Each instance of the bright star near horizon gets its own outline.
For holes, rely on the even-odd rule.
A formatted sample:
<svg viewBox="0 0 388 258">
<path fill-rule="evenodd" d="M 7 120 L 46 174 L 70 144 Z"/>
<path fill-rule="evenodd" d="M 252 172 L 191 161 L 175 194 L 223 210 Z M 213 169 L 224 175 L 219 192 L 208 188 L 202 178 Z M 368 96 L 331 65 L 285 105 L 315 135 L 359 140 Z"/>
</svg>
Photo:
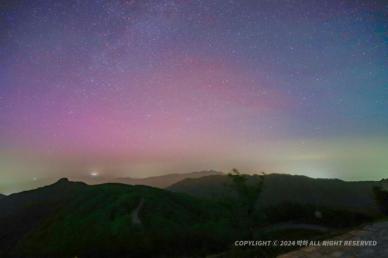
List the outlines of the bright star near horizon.
<svg viewBox="0 0 388 258">
<path fill-rule="evenodd" d="M 91 173 L 90 171 L 90 176 L 95 177 L 96 177 L 100 174 L 96 171 L 92 171 Z"/>
</svg>

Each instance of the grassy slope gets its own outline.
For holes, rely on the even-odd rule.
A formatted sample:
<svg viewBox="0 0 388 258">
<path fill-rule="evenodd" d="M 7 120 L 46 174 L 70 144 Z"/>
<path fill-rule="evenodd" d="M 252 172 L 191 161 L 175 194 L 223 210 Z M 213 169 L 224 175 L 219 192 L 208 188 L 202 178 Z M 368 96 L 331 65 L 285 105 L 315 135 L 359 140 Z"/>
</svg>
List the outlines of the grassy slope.
<svg viewBox="0 0 388 258">
<path fill-rule="evenodd" d="M 14 214 L 34 214 L 33 210 L 43 208 L 36 220 L 29 218 L 33 223 L 16 234 L 19 240 L 7 252 L 17 256 L 60 257 L 79 256 L 96 257 L 119 256 L 130 253 L 132 257 L 140 257 L 161 255 L 176 256 L 195 253 L 199 255 L 211 252 L 217 252 L 226 248 L 232 237 L 238 235 L 231 226 L 231 218 L 227 216 L 224 207 L 211 201 L 205 201 L 183 194 L 179 194 L 144 186 L 132 186 L 117 184 L 106 184 L 102 185 L 90 186 L 79 185 L 69 194 L 62 194 L 62 198 L 55 198 L 55 201 L 39 200 L 39 207 L 35 207 L 36 202 L 22 204 Z M 28 192 L 13 198 L 36 200 L 37 195 L 41 196 L 42 191 L 59 194 L 65 190 L 57 189 L 59 185 Z M 139 215 L 143 225 L 132 225 L 131 212 L 138 204 L 142 197 L 145 201 Z M 12 224 L 23 223 L 18 218 L 3 216 L 1 224 L 7 221 Z M 8 238 L 7 234 L 2 233 L 3 237 Z M 52 208 L 46 209 L 48 203 Z M 66 184 L 72 187 L 72 182 Z M 11 235 L 16 233 L 8 231 Z"/>
<path fill-rule="evenodd" d="M 378 213 L 378 207 L 374 199 L 372 189 L 376 182 L 347 182 L 336 179 L 314 179 L 303 176 L 297 176 L 272 174 L 265 176 L 263 192 L 260 198 L 260 204 L 265 207 L 281 205 L 285 203 L 294 203 L 298 204 L 322 206 L 334 209 L 341 209 L 374 215 Z M 228 194 L 230 190 L 226 185 L 231 184 L 227 176 L 209 176 L 196 179 L 187 179 L 177 183 L 168 188 L 169 190 L 186 193 L 199 197 L 212 197 L 217 198 Z"/>
<path fill-rule="evenodd" d="M 236 212 L 237 203 L 229 198 L 224 198 L 222 203 L 208 198 L 203 199 L 181 193 L 176 193 L 150 187 L 118 184 L 89 185 L 61 180 L 55 184 L 35 190 L 15 194 L 0 200 L 0 253 L 0 257 L 127 257 L 163 257 L 202 256 L 213 253 L 233 253 L 240 250 L 231 247 L 234 240 L 247 238 L 247 229 L 242 227 Z M 317 205 L 294 206 L 279 206 L 280 210 L 268 210 L 270 215 L 265 223 L 275 223 L 295 217 L 303 219 L 299 222 L 325 223 L 329 226 L 344 226 L 344 220 L 357 223 L 353 218 L 353 213 L 339 211 L 334 209 L 328 210 L 321 210 L 324 217 L 318 220 L 313 216 Z M 226 176 L 220 178 L 225 182 L 220 184 L 219 176 L 202 179 L 201 187 L 190 182 L 189 186 L 194 190 L 210 193 L 231 192 L 223 183 L 228 183 Z M 287 239 L 320 236 L 320 232 L 297 230 L 280 232 Z M 131 213 L 143 198 L 144 204 L 140 211 L 139 216 L 142 222 L 141 226 L 133 224 Z M 248 251 L 261 256 L 272 257 L 284 250 L 252 250 Z M 279 237 L 279 232 L 263 235 L 258 224 L 255 239 Z M 289 184 L 290 189 L 301 186 L 298 182 Z M 334 184 L 342 184 L 342 181 L 333 180 Z M 297 194 L 291 198 L 301 198 Z M 327 191 L 334 188 L 329 185 Z M 304 182 L 311 183 L 311 178 Z"/>
</svg>

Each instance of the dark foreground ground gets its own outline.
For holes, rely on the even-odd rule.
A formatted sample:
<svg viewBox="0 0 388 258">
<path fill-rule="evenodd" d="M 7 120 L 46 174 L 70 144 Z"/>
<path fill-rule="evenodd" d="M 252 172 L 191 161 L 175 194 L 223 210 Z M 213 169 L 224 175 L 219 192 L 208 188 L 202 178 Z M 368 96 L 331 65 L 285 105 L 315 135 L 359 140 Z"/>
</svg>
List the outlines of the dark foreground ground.
<svg viewBox="0 0 388 258">
<path fill-rule="evenodd" d="M 188 191 L 166 190 L 145 186 L 135 186 L 115 183 L 92 185 L 62 179 L 53 184 L 33 190 L 5 196 L 0 199 L 0 258 L 27 257 L 80 257 L 224 257 L 274 257 L 286 253 L 287 257 L 304 257 L 307 251 L 317 255 L 335 255 L 332 257 L 345 257 L 353 252 L 356 257 L 386 257 L 387 223 L 372 223 L 384 216 L 377 211 L 380 204 L 388 200 L 387 192 L 381 192 L 375 205 L 371 195 L 373 191 L 371 182 L 362 186 L 369 199 L 361 198 L 364 202 L 375 208 L 362 210 L 355 204 L 339 207 L 341 193 L 343 203 L 347 204 L 350 193 L 360 190 L 360 184 L 346 185 L 347 189 L 339 187 L 345 183 L 334 181 L 318 181 L 302 178 L 292 178 L 293 182 L 288 191 L 288 201 L 276 192 L 277 202 L 264 204 L 259 198 L 261 194 L 269 196 L 269 190 L 263 190 L 255 187 L 260 177 L 248 177 L 247 183 L 231 185 L 227 178 L 210 178 L 187 182 L 179 186 L 180 190 L 188 189 Z M 369 237 L 380 242 L 376 249 L 310 248 L 291 253 L 296 247 L 241 248 L 234 245 L 236 240 L 298 240 L 302 239 L 317 240 L 329 239 L 350 231 L 346 238 Z M 314 199 L 304 198 L 299 189 L 304 186 L 312 188 L 313 184 L 327 192 L 331 192 L 330 197 L 315 195 Z M 331 206 L 328 200 L 338 195 L 338 200 Z M 281 178 L 280 182 L 285 188 L 290 180 Z M 372 224 L 357 231 L 353 230 L 365 224 Z M 219 189 L 218 194 L 209 189 Z M 199 188 L 206 191 L 198 192 Z"/>
<path fill-rule="evenodd" d="M 354 247 L 346 246 L 322 247 L 308 247 L 278 256 L 278 258 L 299 258 L 312 257 L 316 258 L 331 257 L 341 257 L 345 258 L 349 257 L 366 258 L 384 258 L 388 257 L 388 222 L 380 222 L 368 225 L 333 238 L 330 240 L 343 241 L 359 241 L 365 240 L 367 241 L 372 240 L 377 242 L 377 246 L 352 246 Z"/>
</svg>

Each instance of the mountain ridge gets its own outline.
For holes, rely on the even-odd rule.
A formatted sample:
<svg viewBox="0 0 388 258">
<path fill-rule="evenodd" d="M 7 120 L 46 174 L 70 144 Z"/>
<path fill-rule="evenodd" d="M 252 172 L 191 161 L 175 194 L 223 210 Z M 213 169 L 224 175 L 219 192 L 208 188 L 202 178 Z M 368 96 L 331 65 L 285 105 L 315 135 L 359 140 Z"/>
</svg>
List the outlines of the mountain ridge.
<svg viewBox="0 0 388 258">
<path fill-rule="evenodd" d="M 317 179 L 299 175 L 277 174 L 268 174 L 264 176 L 263 190 L 259 200 L 259 204 L 266 207 L 280 205 L 283 203 L 288 203 L 320 205 L 336 208 L 342 208 L 364 213 L 373 214 L 378 213 L 378 208 L 373 196 L 373 186 L 380 183 L 377 181 L 346 181 L 339 179 Z M 190 194 L 197 197 L 216 198 L 228 193 L 227 185 L 231 183 L 230 179 L 225 175 L 216 175 L 193 179 L 185 179 L 167 188 L 168 190 Z M 248 181 L 253 177 L 248 176 Z"/>
<path fill-rule="evenodd" d="M 221 195 L 220 199 L 204 194 L 202 198 L 191 193 L 185 193 L 141 185 L 131 185 L 119 183 L 106 183 L 92 186 L 82 182 L 74 182 L 64 177 L 52 184 L 32 190 L 15 193 L 0 200 L 0 257 L 128 257 L 128 253 L 133 257 L 203 257 L 229 250 L 234 240 L 252 237 L 261 238 L 266 233 L 276 238 L 276 223 L 294 221 L 293 226 L 312 224 L 333 227 L 345 228 L 352 225 L 357 225 L 373 218 L 354 212 L 345 211 L 341 208 L 325 207 L 319 203 L 295 206 L 284 205 L 277 209 L 260 210 L 257 206 L 252 216 L 246 217 L 244 206 L 240 206 L 241 199 L 231 199 Z M 230 178 L 226 176 L 213 175 L 200 178 L 184 180 L 175 186 L 189 183 L 195 191 L 198 186 L 197 182 L 201 182 L 201 190 L 225 190 L 226 185 L 220 183 L 220 177 L 226 184 Z M 300 186 L 300 182 L 296 184 L 292 181 L 317 182 L 314 178 L 268 175 L 263 180 L 267 183 L 271 180 L 286 181 L 288 187 L 293 191 Z M 310 226 L 308 234 L 318 235 L 323 233 Z M 275 232 L 258 230 L 264 224 L 272 228 Z M 260 176 L 248 176 L 248 184 L 254 183 Z M 339 180 L 322 180 L 331 184 L 346 183 Z M 251 222 L 259 228 L 253 232 L 249 226 Z M 226 188 L 226 192 L 236 192 L 231 188 Z M 294 228 L 287 231 L 292 237 Z M 265 183 L 262 194 L 266 195 L 266 187 Z M 314 216 L 318 210 L 320 217 Z M 304 184 L 307 189 L 311 188 L 308 184 Z M 286 233 L 281 231 L 282 236 Z"/>
<path fill-rule="evenodd" d="M 91 176 L 77 177 L 69 176 L 68 178 L 72 181 L 84 182 L 92 185 L 108 183 L 120 183 L 134 185 L 146 185 L 159 188 L 165 188 L 173 184 L 186 178 L 195 178 L 210 175 L 221 175 L 224 173 L 214 170 L 204 170 L 200 171 L 196 171 L 187 173 L 172 173 L 158 176 L 154 176 L 142 178 L 138 178 L 122 177 L 117 178 L 113 177 L 95 176 Z M 15 191 L 14 186 L 7 186 L 3 185 L 1 188 L 2 192 L 11 193 L 17 193 L 22 191 L 26 191 L 38 188 L 43 186 L 52 184 L 58 181 L 58 178 L 40 178 L 26 182 L 20 184 L 18 191 Z"/>
<path fill-rule="evenodd" d="M 216 175 L 222 175 L 223 173 L 218 171 L 212 170 L 201 170 L 203 171 L 198 171 L 187 173 L 173 173 L 164 175 L 147 177 L 145 178 L 137 178 L 125 177 L 112 179 L 109 181 L 117 183 L 122 183 L 134 185 L 146 185 L 159 188 L 165 188 L 170 186 L 182 180 L 189 178 L 197 178 L 205 176 Z"/>
</svg>

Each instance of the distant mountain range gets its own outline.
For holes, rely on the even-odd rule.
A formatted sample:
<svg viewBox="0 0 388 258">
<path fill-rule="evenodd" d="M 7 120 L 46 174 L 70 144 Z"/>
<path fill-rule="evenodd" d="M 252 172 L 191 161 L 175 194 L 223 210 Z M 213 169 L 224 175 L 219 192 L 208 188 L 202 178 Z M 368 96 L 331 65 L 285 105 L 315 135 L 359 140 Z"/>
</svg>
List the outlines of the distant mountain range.
<svg viewBox="0 0 388 258">
<path fill-rule="evenodd" d="M 264 176 L 264 185 L 259 204 L 266 207 L 279 205 L 285 203 L 308 204 L 335 208 L 336 209 L 340 208 L 348 210 L 370 214 L 374 214 L 378 213 L 377 205 L 374 199 L 372 188 L 376 185 L 386 185 L 385 181 L 362 181 L 358 182 L 344 181 L 337 179 L 315 179 L 304 176 L 300 176 L 284 174 L 269 174 Z M 172 174 L 143 178 L 106 178 L 102 177 L 74 178 L 77 181 L 83 181 L 89 184 L 118 183 L 133 185 L 144 185 L 159 188 L 163 188 L 175 192 L 182 192 L 196 197 L 205 198 L 220 198 L 231 192 L 228 186 L 231 182 L 228 176 L 220 172 L 212 170 L 205 170 L 205 171 L 177 174 Z M 39 184 L 46 184 L 51 183 L 53 179 L 49 180 L 42 180 Z M 252 181 L 252 176 L 247 177 Z M 0 199 L 5 196 L 0 194 Z"/>
<path fill-rule="evenodd" d="M 378 213 L 379 210 L 373 194 L 372 187 L 380 183 L 375 181 L 348 182 L 337 179 L 315 179 L 304 176 L 300 176 L 281 174 L 269 174 L 264 176 L 263 190 L 259 202 L 259 204 L 265 207 L 276 206 L 286 203 L 305 204 L 328 207 L 336 209 L 341 209 L 364 213 L 373 215 Z M 198 178 L 182 180 L 166 189 L 176 192 L 183 192 L 197 197 L 214 198 L 218 198 L 226 195 L 231 191 L 228 186 L 231 182 L 227 175 L 215 175 Z"/>
<path fill-rule="evenodd" d="M 206 176 L 221 175 L 224 173 L 218 171 L 210 170 L 206 170 L 204 171 L 195 172 L 187 173 L 183 173 L 179 174 L 177 173 L 151 177 L 143 178 L 121 178 L 109 179 L 109 182 L 121 183 L 135 185 L 145 185 L 160 188 L 165 188 L 185 179 L 200 178 Z"/>
<path fill-rule="evenodd" d="M 216 175 L 222 175 L 223 173 L 218 171 L 210 170 L 204 170 L 202 171 L 186 173 L 176 173 L 150 177 L 141 178 L 137 178 L 125 177 L 119 178 L 99 176 L 93 177 L 90 176 L 86 177 L 71 177 L 71 180 L 84 182 L 90 184 L 117 183 L 129 184 L 134 185 L 145 185 L 160 188 L 165 188 L 187 178 L 197 178 L 205 176 Z M 41 178 L 25 182 L 20 184 L 19 189 L 23 190 L 27 190 L 32 189 L 46 185 L 56 182 L 57 178 Z M 0 184 L 0 192 L 12 192 L 15 190 L 11 186 L 7 187 Z"/>
</svg>

